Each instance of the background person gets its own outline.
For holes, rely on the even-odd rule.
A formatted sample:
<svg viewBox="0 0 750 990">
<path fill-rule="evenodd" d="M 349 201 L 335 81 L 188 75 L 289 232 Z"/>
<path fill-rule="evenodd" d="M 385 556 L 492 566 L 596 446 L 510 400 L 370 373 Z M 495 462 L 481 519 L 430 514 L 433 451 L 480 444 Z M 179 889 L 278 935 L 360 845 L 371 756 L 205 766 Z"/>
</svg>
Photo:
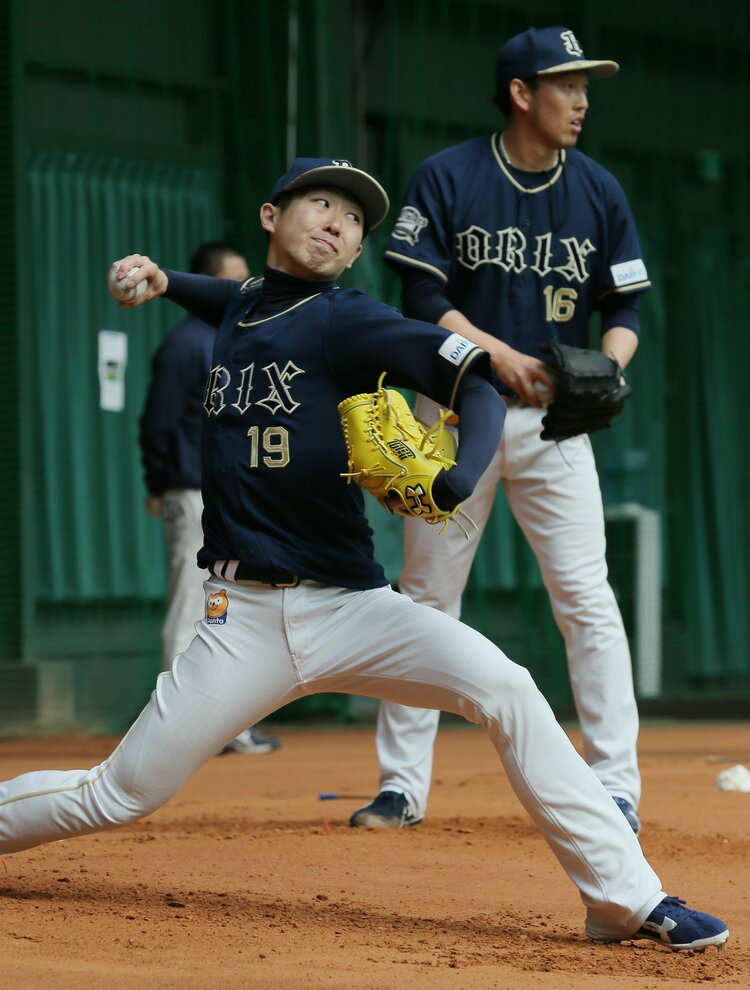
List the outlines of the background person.
<svg viewBox="0 0 750 990">
<path fill-rule="evenodd" d="M 425 160 L 412 178 L 385 257 L 403 280 L 403 312 L 462 334 L 489 352 L 496 386 L 509 408 L 504 433 L 495 456 L 464 508 L 482 532 L 493 506 L 497 485 L 501 483 L 512 511 L 538 561 L 558 627 L 564 637 L 571 685 L 582 732 L 585 758 L 637 832 L 641 786 L 636 751 L 638 723 L 629 648 L 617 602 L 607 580 L 603 507 L 589 436 L 580 435 L 556 444 L 540 440 L 544 407 L 554 393 L 554 378 L 540 348 L 551 339 L 588 348 L 590 316 L 600 314 L 601 349 L 625 367 L 638 347 L 638 297 L 649 285 L 633 219 L 620 184 L 603 168 L 575 149 L 587 113 L 589 79 L 616 73 L 617 62 L 587 59 L 572 31 L 561 26 L 528 30 L 506 42 L 495 65 L 496 101 L 506 118 L 504 133 L 479 136 Z M 421 821 L 426 809 L 439 714 L 385 703 L 380 706 L 376 742 L 381 771 L 379 796 L 351 817 L 353 827 L 397 827 Z M 442 534 L 406 519 L 401 591 L 456 618 L 479 538 L 467 542 L 455 529 Z M 421 397 L 414 412 L 426 423 L 438 418 L 435 403 Z"/>
</svg>

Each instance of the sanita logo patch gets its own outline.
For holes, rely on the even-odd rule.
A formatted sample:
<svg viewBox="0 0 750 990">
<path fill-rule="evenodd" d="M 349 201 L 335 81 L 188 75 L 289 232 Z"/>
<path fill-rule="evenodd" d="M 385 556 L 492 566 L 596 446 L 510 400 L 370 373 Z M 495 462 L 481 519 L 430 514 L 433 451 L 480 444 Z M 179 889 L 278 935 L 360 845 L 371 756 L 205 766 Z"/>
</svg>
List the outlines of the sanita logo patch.
<svg viewBox="0 0 750 990">
<path fill-rule="evenodd" d="M 459 366 L 470 352 L 476 349 L 476 345 L 460 335 L 454 333 L 447 337 L 439 349 L 439 354 L 454 365 Z"/>
<path fill-rule="evenodd" d="M 228 597 L 226 592 L 223 588 L 219 593 L 208 593 L 206 604 L 206 618 L 205 620 L 207 624 L 225 624 L 227 620 L 228 604 L 229 606 Z"/>
<path fill-rule="evenodd" d="M 630 261 L 624 262 L 611 266 L 611 272 L 615 288 L 646 281 L 648 277 L 644 262 L 640 259 L 635 259 Z"/>
</svg>

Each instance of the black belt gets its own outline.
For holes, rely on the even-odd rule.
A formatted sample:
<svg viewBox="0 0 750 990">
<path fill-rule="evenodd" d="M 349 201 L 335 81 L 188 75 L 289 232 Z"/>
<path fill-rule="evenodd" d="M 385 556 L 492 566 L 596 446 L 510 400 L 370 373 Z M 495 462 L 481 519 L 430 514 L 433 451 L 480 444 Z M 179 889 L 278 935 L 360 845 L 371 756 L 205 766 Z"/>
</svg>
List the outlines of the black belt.
<svg viewBox="0 0 750 990">
<path fill-rule="evenodd" d="M 253 581 L 270 585 L 277 588 L 287 588 L 296 587 L 300 581 L 299 575 L 278 569 L 263 569 L 240 563 L 235 573 L 235 581 Z"/>
<path fill-rule="evenodd" d="M 237 566 L 233 577 L 234 581 L 251 581 L 266 584 L 278 588 L 289 588 L 296 587 L 300 582 L 300 576 L 294 573 L 274 568 L 261 568 L 240 562 Z M 224 578 L 228 576 L 226 572 L 230 562 L 224 562 L 223 566 L 217 570 L 214 563 L 208 569 L 217 577 Z"/>
</svg>

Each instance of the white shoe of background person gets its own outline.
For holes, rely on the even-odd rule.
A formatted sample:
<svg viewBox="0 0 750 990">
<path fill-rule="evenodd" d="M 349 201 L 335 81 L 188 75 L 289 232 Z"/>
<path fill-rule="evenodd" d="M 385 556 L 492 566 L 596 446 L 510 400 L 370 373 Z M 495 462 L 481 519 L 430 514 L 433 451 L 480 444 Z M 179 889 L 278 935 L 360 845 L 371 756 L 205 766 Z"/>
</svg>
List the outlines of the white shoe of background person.
<svg viewBox="0 0 750 990">
<path fill-rule="evenodd" d="M 252 727 L 243 731 L 222 749 L 220 755 L 231 753 L 237 753 L 247 755 L 263 755 L 271 752 L 281 747 L 282 743 L 278 738 L 263 733 Z"/>
</svg>

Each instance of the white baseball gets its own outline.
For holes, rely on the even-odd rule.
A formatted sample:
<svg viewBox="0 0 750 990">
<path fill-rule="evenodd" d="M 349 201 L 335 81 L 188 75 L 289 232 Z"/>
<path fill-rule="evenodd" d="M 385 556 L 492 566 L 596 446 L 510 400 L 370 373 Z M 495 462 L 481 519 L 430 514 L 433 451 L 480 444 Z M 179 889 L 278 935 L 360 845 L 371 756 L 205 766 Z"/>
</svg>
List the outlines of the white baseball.
<svg viewBox="0 0 750 990">
<path fill-rule="evenodd" d="M 129 302 L 145 294 L 148 284 L 148 278 L 140 282 L 134 287 L 130 288 L 126 286 L 127 280 L 140 270 L 139 267 L 132 267 L 123 278 L 118 278 L 115 274 L 114 269 L 110 269 L 109 278 L 109 285 L 111 293 L 118 299 L 124 302 Z"/>
<path fill-rule="evenodd" d="M 538 380 L 533 382 L 533 386 L 536 393 L 543 402 L 548 402 L 552 397 L 552 390 L 543 382 Z"/>
</svg>

